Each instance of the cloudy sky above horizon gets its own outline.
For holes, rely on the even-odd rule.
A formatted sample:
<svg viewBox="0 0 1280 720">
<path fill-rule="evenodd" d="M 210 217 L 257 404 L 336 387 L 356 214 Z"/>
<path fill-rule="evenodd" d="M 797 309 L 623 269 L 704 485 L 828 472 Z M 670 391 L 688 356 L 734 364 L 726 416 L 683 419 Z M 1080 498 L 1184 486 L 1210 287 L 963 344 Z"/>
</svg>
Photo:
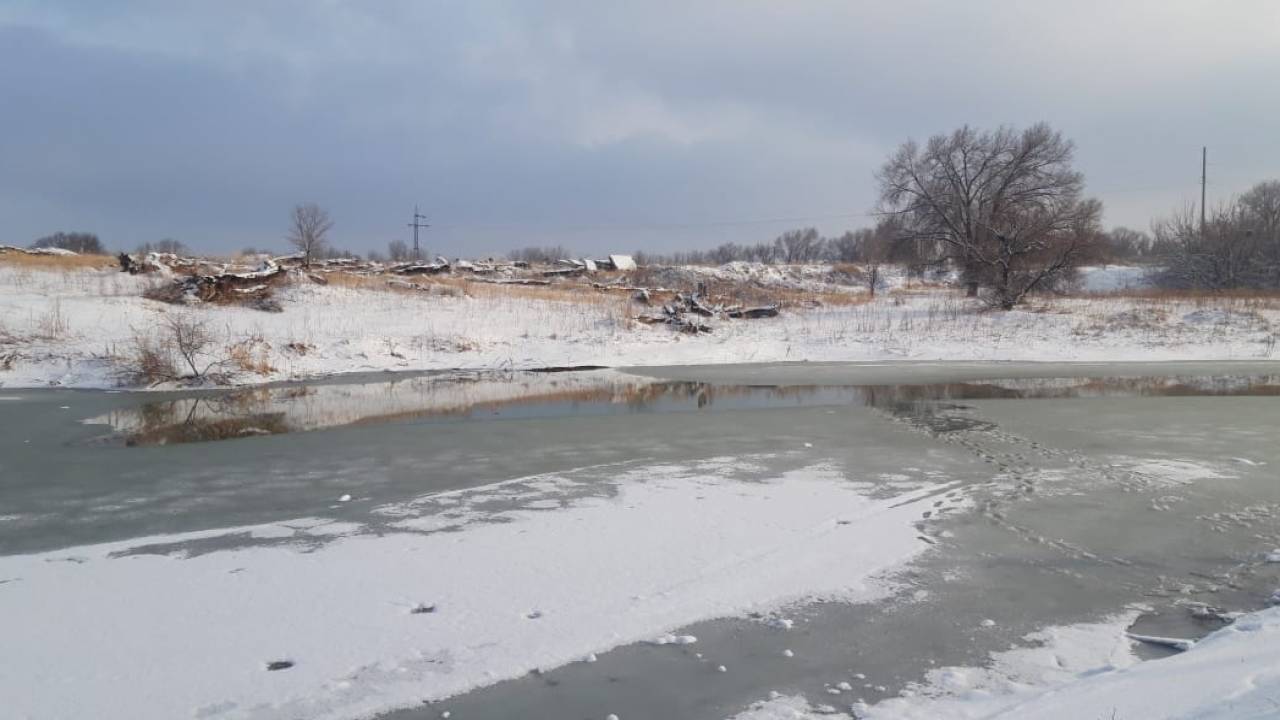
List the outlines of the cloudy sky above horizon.
<svg viewBox="0 0 1280 720">
<path fill-rule="evenodd" d="M 423 245 L 451 255 L 484 255 L 530 244 L 561 244 L 583 252 L 678 249 L 767 240 L 790 228 L 813 225 L 830 234 L 867 224 L 876 198 L 873 172 L 897 144 L 969 124 L 981 127 L 1047 121 L 1073 139 L 1091 193 L 1104 200 L 1107 224 L 1147 228 L 1150 218 L 1198 199 L 1200 146 L 1208 145 L 1211 202 L 1280 175 L 1280 2 L 1265 0 L 1015 2 L 1011 1 L 787 2 L 343 2 L 336 0 L 177 2 L 170 0 L 0 0 L 0 243 L 23 244 L 55 230 L 89 230 L 117 249 L 171 236 L 207 253 L 253 246 L 283 249 L 289 207 L 314 200 L 331 211 L 334 244 L 362 252 L 404 239 L 415 202 L 430 218 Z"/>
</svg>

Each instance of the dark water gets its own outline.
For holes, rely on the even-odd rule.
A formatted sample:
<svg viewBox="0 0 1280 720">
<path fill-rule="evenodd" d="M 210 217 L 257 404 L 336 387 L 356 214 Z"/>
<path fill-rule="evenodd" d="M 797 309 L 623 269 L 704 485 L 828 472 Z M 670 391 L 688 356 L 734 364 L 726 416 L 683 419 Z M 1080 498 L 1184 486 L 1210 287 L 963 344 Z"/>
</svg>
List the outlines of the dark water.
<svg viewBox="0 0 1280 720">
<path fill-rule="evenodd" d="M 1060 378 L 1012 379 L 949 383 L 849 385 L 754 385 L 688 381 L 640 381 L 598 372 L 572 382 L 526 375 L 471 379 L 423 377 L 352 385 L 330 383 L 203 393 L 142 403 L 84 421 L 111 427 L 110 431 L 86 440 L 90 443 L 131 447 L 219 441 L 359 425 L 441 423 L 698 412 L 714 412 L 851 405 L 882 409 L 919 420 L 936 431 L 972 429 L 971 420 L 956 412 L 969 409 L 960 403 L 971 400 L 1056 400 L 1081 398 L 1166 397 L 1247 397 L 1280 395 L 1280 375 Z M 474 383 L 509 385 L 513 391 L 499 400 L 456 391 Z"/>
</svg>

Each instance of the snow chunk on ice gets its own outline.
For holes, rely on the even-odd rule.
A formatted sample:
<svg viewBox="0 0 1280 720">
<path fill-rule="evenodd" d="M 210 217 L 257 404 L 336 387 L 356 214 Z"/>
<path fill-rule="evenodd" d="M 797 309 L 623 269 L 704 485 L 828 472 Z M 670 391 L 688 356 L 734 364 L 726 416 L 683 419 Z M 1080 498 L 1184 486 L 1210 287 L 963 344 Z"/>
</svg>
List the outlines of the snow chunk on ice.
<svg viewBox="0 0 1280 720">
<path fill-rule="evenodd" d="M 696 636 L 690 635 L 682 635 L 666 634 L 652 641 L 656 645 L 668 645 L 672 644 L 681 645 L 686 645 L 693 644 L 697 642 Z"/>
</svg>

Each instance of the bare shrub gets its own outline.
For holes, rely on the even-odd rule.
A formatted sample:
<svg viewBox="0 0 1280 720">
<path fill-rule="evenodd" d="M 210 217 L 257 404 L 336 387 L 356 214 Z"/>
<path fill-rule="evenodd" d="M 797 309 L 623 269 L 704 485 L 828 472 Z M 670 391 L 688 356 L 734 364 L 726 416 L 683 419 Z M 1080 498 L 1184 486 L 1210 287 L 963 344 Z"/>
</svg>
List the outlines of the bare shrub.
<svg viewBox="0 0 1280 720">
<path fill-rule="evenodd" d="M 139 385 L 154 385 L 164 382 L 177 381 L 180 377 L 171 347 L 163 336 L 135 331 L 131 344 L 125 356 L 116 358 L 117 368 L 115 373 L 122 384 Z"/>
<path fill-rule="evenodd" d="M 231 345 L 227 351 L 227 359 L 230 364 L 239 370 L 265 376 L 274 371 L 269 359 L 270 347 L 261 336 L 255 336 L 240 341 Z"/>
<path fill-rule="evenodd" d="M 199 365 L 203 360 L 214 341 L 213 335 L 208 330 L 205 324 L 191 315 L 180 315 L 172 314 L 165 317 L 164 325 L 175 352 L 191 371 L 192 376 L 202 380 L 208 372 L 221 362 L 216 360 L 209 363 L 201 370 Z"/>
<path fill-rule="evenodd" d="M 215 338 L 202 320 L 193 315 L 183 314 L 167 314 L 155 332 L 135 331 L 130 348 L 124 355 L 116 357 L 117 375 L 123 383 L 155 385 L 163 382 L 225 380 L 225 376 L 218 370 L 230 362 L 225 355 L 219 356 L 213 352 Z"/>
</svg>

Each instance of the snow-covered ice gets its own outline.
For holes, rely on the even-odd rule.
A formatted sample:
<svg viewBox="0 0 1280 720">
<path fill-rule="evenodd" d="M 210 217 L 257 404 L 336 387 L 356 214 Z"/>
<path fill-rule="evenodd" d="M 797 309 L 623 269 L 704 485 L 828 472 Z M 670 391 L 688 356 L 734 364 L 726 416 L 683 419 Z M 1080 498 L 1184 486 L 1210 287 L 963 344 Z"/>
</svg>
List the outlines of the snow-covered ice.
<svg viewBox="0 0 1280 720">
<path fill-rule="evenodd" d="M 32 555 L 0 557 L 0 577 L 23 577 L 0 592 L 4 642 L 23 659 L 0 675 L 0 694 L 15 717 L 175 718 L 352 718 L 449 696 L 480 685 L 576 661 L 613 646 L 651 639 L 698 620 L 756 612 L 814 597 L 859 601 L 885 597 L 893 583 L 879 578 L 926 548 L 913 527 L 929 488 L 875 500 L 833 468 L 817 465 L 763 482 L 741 482 L 682 466 L 640 467 L 614 476 L 616 495 L 571 498 L 558 512 L 510 510 L 496 522 L 465 522 L 449 532 L 401 532 L 331 536 L 323 547 L 244 548 L 190 555 L 137 552 L 140 547 L 216 536 L 229 530 L 133 540 Z M 540 498 L 560 485 L 571 491 L 578 483 L 561 475 L 474 489 L 473 497 L 490 499 L 539 487 Z M 406 503 L 384 509 L 392 515 L 421 512 L 424 504 Z M 285 671 L 267 672 L 265 663 L 285 659 L 295 663 Z M 436 612 L 405 612 L 428 597 Z M 836 526 L 835 516 L 858 518 L 853 527 Z M 449 506 L 466 515 L 466 494 Z M 52 562 L 70 554 L 84 562 Z M 530 608 L 542 613 L 535 623 L 527 619 Z M 249 529 L 271 534 L 275 525 Z"/>
</svg>

